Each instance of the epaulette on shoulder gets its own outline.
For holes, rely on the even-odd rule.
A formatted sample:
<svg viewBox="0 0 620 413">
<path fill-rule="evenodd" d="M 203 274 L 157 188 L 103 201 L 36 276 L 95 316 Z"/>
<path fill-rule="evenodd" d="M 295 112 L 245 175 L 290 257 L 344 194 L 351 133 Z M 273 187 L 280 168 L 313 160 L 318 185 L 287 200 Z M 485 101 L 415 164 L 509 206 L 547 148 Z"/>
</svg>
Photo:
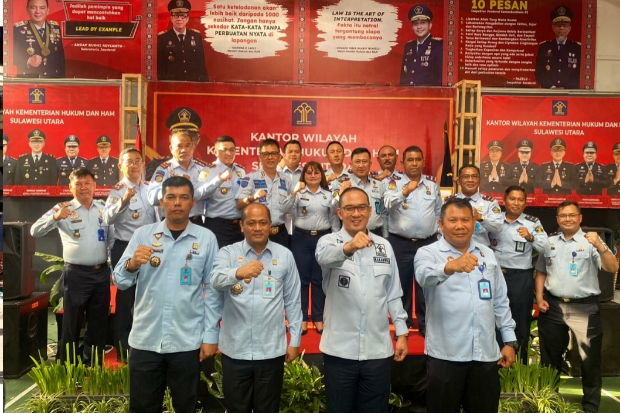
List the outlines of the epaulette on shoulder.
<svg viewBox="0 0 620 413">
<path fill-rule="evenodd" d="M 158 35 L 162 35 L 166 33 L 167 33 L 168 30 L 165 30 L 160 32 L 159 31 Z"/>
<path fill-rule="evenodd" d="M 548 237 L 556 236 L 559 235 L 559 232 L 555 232 L 548 234 Z"/>
<path fill-rule="evenodd" d="M 200 34 L 201 32 L 199 30 L 191 28 L 189 28 L 189 30 Z"/>
<path fill-rule="evenodd" d="M 482 195 L 482 199 L 486 201 L 492 202 L 495 201 L 495 198 L 491 196 L 487 195 Z"/>
<path fill-rule="evenodd" d="M 436 182 L 436 177 L 428 175 L 424 175 L 425 179 L 432 182 Z"/>
<path fill-rule="evenodd" d="M 350 178 L 346 177 L 340 179 L 338 179 L 337 182 L 341 183 L 341 184 L 345 182 L 346 181 L 350 180 Z"/>
<path fill-rule="evenodd" d="M 580 46 L 581 46 L 581 42 L 577 41 L 574 42 L 579 45 Z"/>
<path fill-rule="evenodd" d="M 411 43 L 417 40 L 415 39 L 413 40 L 411 40 L 406 43 L 407 44 Z"/>
<path fill-rule="evenodd" d="M 59 26 L 59 23 L 55 21 L 51 20 L 46 21 L 51 25 L 55 26 Z"/>
<path fill-rule="evenodd" d="M 215 168 L 216 165 L 213 163 L 206 163 L 206 167 L 211 168 Z"/>
<path fill-rule="evenodd" d="M 550 41 L 548 40 L 546 40 L 541 42 L 538 44 L 542 45 Z"/>
<path fill-rule="evenodd" d="M 401 180 L 402 178 L 402 176 L 398 174 L 394 173 L 396 174 L 393 174 L 389 177 L 388 178 L 392 180 Z"/>
<path fill-rule="evenodd" d="M 114 187 L 114 189 L 119 190 L 121 189 L 126 185 L 122 182 L 117 183 Z"/>
<path fill-rule="evenodd" d="M 167 162 L 163 162 L 160 166 L 160 168 L 167 169 L 171 164 L 168 160 Z"/>
<path fill-rule="evenodd" d="M 525 219 L 530 221 L 533 222 L 538 222 L 539 220 L 538 218 L 530 215 L 525 215 Z"/>
<path fill-rule="evenodd" d="M 434 40 L 443 41 L 443 38 L 435 37 L 431 38 Z"/>
<path fill-rule="evenodd" d="M 19 27 L 23 26 L 28 22 L 26 21 L 21 21 L 16 23 L 15 22 L 14 27 Z"/>
<path fill-rule="evenodd" d="M 233 167 L 235 167 L 239 169 L 245 173 L 245 169 L 242 165 L 235 163 L 233 163 Z"/>
<path fill-rule="evenodd" d="M 201 166 L 206 167 L 208 166 L 207 162 L 206 162 L 202 160 L 193 158 L 195 159 L 193 159 L 194 163 L 195 163 Z"/>
<path fill-rule="evenodd" d="M 380 172 L 375 171 L 371 171 L 369 175 L 370 176 L 374 178 L 375 177 L 380 174 L 378 173 Z"/>
</svg>

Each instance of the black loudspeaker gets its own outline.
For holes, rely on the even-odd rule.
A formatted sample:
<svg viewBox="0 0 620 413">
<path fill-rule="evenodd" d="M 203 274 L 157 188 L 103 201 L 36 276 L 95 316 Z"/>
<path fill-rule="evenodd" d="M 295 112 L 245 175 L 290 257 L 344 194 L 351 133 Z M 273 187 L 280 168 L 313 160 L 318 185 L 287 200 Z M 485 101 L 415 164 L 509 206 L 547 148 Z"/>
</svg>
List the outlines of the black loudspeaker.
<svg viewBox="0 0 620 413">
<path fill-rule="evenodd" d="M 616 284 L 617 274 L 607 272 L 601 269 L 598 274 L 599 286 L 601 291 L 600 300 L 602 302 L 612 301 L 614 297 L 614 292 Z M 582 227 L 583 232 L 597 232 L 599 236 L 609 247 L 613 252 L 615 244 L 613 232 L 612 229 L 591 227 Z"/>
<path fill-rule="evenodd" d="M 613 302 L 601 303 L 601 315 L 603 330 L 603 336 L 601 356 L 601 370 L 602 376 L 620 376 L 620 352 L 618 352 L 618 344 L 620 341 L 620 304 Z M 565 359 L 568 366 L 568 373 L 572 376 L 577 377 L 581 376 L 581 361 L 578 349 L 574 345 L 569 349 Z M 572 343 L 575 343 L 574 337 L 571 337 Z"/>
<path fill-rule="evenodd" d="M 31 356 L 38 360 L 40 355 L 47 360 L 47 339 L 49 292 L 37 292 L 24 299 L 7 301 L 4 302 L 4 377 L 11 379 L 20 377 L 29 371 L 34 365 Z"/>
<path fill-rule="evenodd" d="M 9 300 L 27 297 L 34 292 L 35 284 L 33 265 L 32 262 L 35 251 L 35 243 L 34 239 L 30 234 L 31 224 L 22 222 L 5 222 L 3 228 L 4 275 L 3 291 L 4 299 Z"/>
</svg>

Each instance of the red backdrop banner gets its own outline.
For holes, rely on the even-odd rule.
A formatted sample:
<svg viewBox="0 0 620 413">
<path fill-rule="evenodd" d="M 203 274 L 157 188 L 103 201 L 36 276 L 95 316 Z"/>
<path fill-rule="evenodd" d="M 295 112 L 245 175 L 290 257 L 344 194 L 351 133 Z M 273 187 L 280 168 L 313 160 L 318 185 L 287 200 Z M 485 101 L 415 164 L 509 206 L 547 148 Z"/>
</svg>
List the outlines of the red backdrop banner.
<svg viewBox="0 0 620 413">
<path fill-rule="evenodd" d="M 177 107 L 188 106 L 197 112 L 202 121 L 201 138 L 197 156 L 207 161 L 214 161 L 213 142 L 221 135 L 233 136 L 237 145 L 237 161 L 249 171 L 258 168 L 258 148 L 262 139 L 273 138 L 280 142 L 281 148 L 289 140 L 298 139 L 303 147 L 303 161 L 316 160 L 326 165 L 325 148 L 330 141 L 336 140 L 343 144 L 348 157 L 355 147 L 365 147 L 376 153 L 380 147 L 386 144 L 392 145 L 400 152 L 409 145 L 417 145 L 424 150 L 426 161 L 425 173 L 435 175 L 442 161 L 444 152 L 444 127 L 453 123 L 454 90 L 446 88 L 382 88 L 348 87 L 344 88 L 301 86 L 256 86 L 209 84 L 192 85 L 166 82 L 149 87 L 149 101 L 154 102 L 149 107 L 149 121 L 146 143 L 156 154 L 169 155 L 169 133 L 165 125 L 167 117 Z M 310 108 L 304 121 L 299 107 Z M 376 161 L 372 165 L 373 170 L 379 170 Z"/>
<path fill-rule="evenodd" d="M 28 135 L 35 129 L 41 130 L 46 137 L 42 152 L 58 159 L 66 156 L 64 141 L 70 135 L 77 135 L 80 144 L 78 156 L 88 160 L 99 156 L 96 143 L 99 136 L 105 135 L 111 139 L 110 157 L 118 158 L 120 138 L 120 86 L 89 86 L 33 85 L 4 84 L 4 132 L 9 138 L 8 147 L 5 154 L 19 162 L 20 156 L 31 152 Z M 51 186 L 38 186 L 34 185 L 22 186 L 5 185 L 3 189 L 4 196 L 69 196 L 68 186 L 55 184 Z M 7 173 L 7 163 L 5 159 L 5 174 Z"/>
<path fill-rule="evenodd" d="M 555 206 L 567 199 L 578 201 L 582 207 L 620 207 L 620 189 L 616 164 L 620 164 L 620 102 L 618 98 L 554 96 L 550 97 L 529 97 L 483 96 L 481 155 L 482 178 L 484 187 L 485 171 L 488 167 L 490 146 L 499 146 L 492 141 L 498 140 L 503 147 L 499 169 L 504 161 L 504 177 L 500 177 L 500 182 L 509 184 L 511 172 L 516 172 L 513 177 L 518 183 L 521 172 L 518 148 L 532 147 L 530 162 L 539 168 L 534 183 L 530 177 L 529 182 L 535 186 L 534 194 L 528 195 L 528 204 L 538 206 Z M 559 171 L 561 186 L 551 185 L 555 174 L 552 159 L 555 154 L 555 162 L 562 163 Z M 592 183 L 588 177 L 588 170 L 592 170 Z M 586 159 L 586 151 L 595 153 Z M 498 193 L 502 192 L 506 185 L 502 185 Z M 552 154 L 552 145 L 556 151 Z"/>
</svg>

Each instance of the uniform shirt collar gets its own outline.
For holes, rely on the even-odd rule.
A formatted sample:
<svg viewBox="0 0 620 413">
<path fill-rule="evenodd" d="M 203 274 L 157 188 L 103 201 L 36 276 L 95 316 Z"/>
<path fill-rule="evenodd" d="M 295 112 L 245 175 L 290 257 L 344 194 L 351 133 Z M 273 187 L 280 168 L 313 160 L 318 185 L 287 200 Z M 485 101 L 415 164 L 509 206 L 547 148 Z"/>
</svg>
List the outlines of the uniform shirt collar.
<svg viewBox="0 0 620 413">
<path fill-rule="evenodd" d="M 440 251 L 445 252 L 452 252 L 456 254 L 462 255 L 462 253 L 455 248 L 455 247 L 448 243 L 445 237 L 441 237 L 441 238 L 438 242 L 438 246 Z M 471 253 L 477 249 L 479 249 L 480 248 L 476 247 L 472 238 L 470 241 L 470 244 L 467 251 L 469 253 Z"/>
<path fill-rule="evenodd" d="M 283 172 L 289 171 L 292 175 L 293 174 L 298 171 L 301 172 L 302 170 L 301 166 L 298 166 L 294 171 L 289 168 L 285 165 L 282 169 L 282 173 Z"/>
<path fill-rule="evenodd" d="M 176 29 L 173 29 L 176 36 L 178 37 L 180 35 L 184 35 L 184 37 L 187 33 L 187 29 L 185 28 L 183 32 L 177 32 Z"/>
<path fill-rule="evenodd" d="M 567 240 L 565 239 L 564 234 L 564 233 L 560 231 L 558 234 L 560 238 L 561 239 L 566 242 L 570 242 L 572 240 L 578 241 L 583 240 L 585 240 L 585 234 L 581 228 L 579 228 L 579 230 L 575 233 L 571 239 Z"/>
<path fill-rule="evenodd" d="M 123 183 L 129 188 L 136 188 L 136 185 L 130 181 L 129 180 L 127 177 L 124 177 L 121 181 L 121 183 Z M 145 184 L 141 181 L 137 187 L 139 189 Z"/>
<path fill-rule="evenodd" d="M 254 255 L 256 255 L 256 253 L 252 247 L 249 244 L 245 238 L 244 239 L 241 246 L 244 256 L 244 257 L 251 253 Z M 257 256 L 259 258 L 263 256 L 267 251 L 271 254 L 273 254 L 271 250 L 273 246 L 273 243 L 269 238 L 266 246 L 264 250 L 258 255 Z"/>
<path fill-rule="evenodd" d="M 523 213 L 512 223 L 517 222 L 523 224 L 525 221 L 525 213 Z M 508 223 L 508 222 L 506 219 L 506 212 L 502 212 L 502 216 L 504 221 Z"/>
<path fill-rule="evenodd" d="M 189 220 L 187 226 L 182 233 L 177 239 L 177 241 L 188 235 L 190 235 L 195 238 L 198 238 L 198 233 L 196 229 L 199 226 L 194 225 Z M 164 220 L 159 222 L 154 233 L 164 233 L 167 237 L 173 238 L 171 232 L 167 226 L 165 218 Z"/>
<path fill-rule="evenodd" d="M 419 45 L 422 45 L 428 41 L 431 36 L 431 35 L 430 31 L 421 43 L 418 38 L 417 43 Z"/>
<path fill-rule="evenodd" d="M 355 175 L 354 174 L 350 174 L 349 177 L 352 182 L 357 186 L 361 187 L 361 188 L 365 187 L 366 184 L 363 184 L 362 180 Z M 372 181 L 373 178 L 369 176 L 368 177 L 367 185 L 368 184 Z"/>
</svg>

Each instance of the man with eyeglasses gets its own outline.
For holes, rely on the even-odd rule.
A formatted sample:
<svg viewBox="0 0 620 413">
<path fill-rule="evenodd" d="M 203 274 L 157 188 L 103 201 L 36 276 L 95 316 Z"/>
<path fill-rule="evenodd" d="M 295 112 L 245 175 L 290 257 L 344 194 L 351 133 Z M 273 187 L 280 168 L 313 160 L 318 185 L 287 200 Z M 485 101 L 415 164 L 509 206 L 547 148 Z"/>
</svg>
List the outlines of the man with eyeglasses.
<svg viewBox="0 0 620 413">
<path fill-rule="evenodd" d="M 388 186 L 384 200 L 389 216 L 389 222 L 390 242 L 396 255 L 401 285 L 404 292 L 402 300 L 407 316 L 407 326 L 413 329 L 412 304 L 413 287 L 415 283 L 415 311 L 420 335 L 425 336 L 425 305 L 423 291 L 419 284 L 415 281 L 413 262 L 417 251 L 422 247 L 437 241 L 438 221 L 442 202 L 439 189 L 434 177 L 427 176 L 422 174 L 425 164 L 422 148 L 411 146 L 404 150 L 402 163 L 405 174 L 401 180 L 392 179 L 388 182 Z"/>
<path fill-rule="evenodd" d="M 517 148 L 519 161 L 512 164 L 509 167 L 506 183 L 509 186 L 513 186 L 518 185 L 525 189 L 526 194 L 533 194 L 537 177 L 540 167 L 536 164 L 530 161 L 533 148 L 533 142 L 528 139 L 522 139 L 516 144 Z"/>
<path fill-rule="evenodd" d="M 171 15 L 172 28 L 158 33 L 157 46 L 157 80 L 169 80 L 184 81 L 205 82 L 209 80 L 206 67 L 203 40 L 200 31 L 187 27 L 191 3 L 187 0 L 171 0 L 168 5 L 168 9 Z"/>
<path fill-rule="evenodd" d="M 214 146 L 214 152 L 217 158 L 213 164 L 207 164 L 198 177 L 197 197 L 205 199 L 207 205 L 205 215 L 204 226 L 212 231 L 215 235 L 220 248 L 243 240 L 243 235 L 239 228 L 239 220 L 242 212 L 237 209 L 237 194 L 240 188 L 241 178 L 246 175 L 244 169 L 238 164 L 234 163 L 236 148 L 235 140 L 229 136 L 221 136 L 216 139 Z"/>
<path fill-rule="evenodd" d="M 602 384 L 601 373 L 601 354 L 603 330 L 600 312 L 598 272 L 601 268 L 611 273 L 618 271 L 618 262 L 615 256 L 595 232 L 584 233 L 581 228 L 582 217 L 579 205 L 573 201 L 564 201 L 557 208 L 558 233 L 549 237 L 550 248 L 548 252 L 540 254 L 536 266 L 536 301 L 540 311 L 538 323 L 542 364 L 551 366 L 561 373 L 563 357 L 569 341 L 569 330 L 573 332 L 582 362 L 581 370 L 583 394 L 582 405 L 584 412 L 597 412 L 600 404 Z"/>
<path fill-rule="evenodd" d="M 294 205 L 295 197 L 288 197 L 292 189 L 289 178 L 284 174 L 277 171 L 277 166 L 281 158 L 279 143 L 273 139 L 264 139 L 259 146 L 259 152 L 261 163 L 261 168 L 252 172 L 241 179 L 239 191 L 237 195 L 237 208 L 241 210 L 254 202 L 258 202 L 266 206 L 270 210 L 272 225 L 270 232 L 270 240 L 289 248 L 290 244 L 290 237 L 285 226 L 285 215 L 291 212 Z"/>
<path fill-rule="evenodd" d="M 487 247 L 490 247 L 489 233 L 497 233 L 501 231 L 502 225 L 502 219 L 501 210 L 498 203 L 493 197 L 481 194 L 478 190 L 480 183 L 480 171 L 478 167 L 474 165 L 466 165 L 459 168 L 457 181 L 461 188 L 461 192 L 454 197 L 458 198 L 462 198 L 468 201 L 472 207 L 475 221 L 473 239 L 477 242 Z"/>
<path fill-rule="evenodd" d="M 351 187 L 361 188 L 368 196 L 370 200 L 370 204 L 373 209 L 368 221 L 368 229 L 375 234 L 387 238 L 388 236 L 388 214 L 384 204 L 384 199 L 385 187 L 384 183 L 370 176 L 370 171 L 372 163 L 370 151 L 368 149 L 359 147 L 353 150 L 351 156 L 351 176 L 333 182 L 330 188 L 337 199 L 342 192 Z"/>
<path fill-rule="evenodd" d="M 351 174 L 343 164 L 345 155 L 345 151 L 343 145 L 337 141 L 330 141 L 326 148 L 326 156 L 329 163 L 330 167 L 325 173 L 327 181 L 330 186 L 330 190 L 333 190 L 332 185 L 333 182 L 347 177 Z"/>
<path fill-rule="evenodd" d="M 552 162 L 543 163 L 540 168 L 537 180 L 537 187 L 542 188 L 544 194 L 556 194 L 569 195 L 578 185 L 577 176 L 574 165 L 571 163 L 563 161 L 566 151 L 566 142 L 560 138 L 555 138 L 550 142 Z"/>
<path fill-rule="evenodd" d="M 580 89 L 581 43 L 567 38 L 571 30 L 571 25 L 573 17 L 573 13 L 571 9 L 565 6 L 561 5 L 554 8 L 550 15 L 552 23 L 552 28 L 555 34 L 555 39 L 542 42 L 539 46 L 536 61 L 535 74 L 536 80 L 542 88 Z"/>
<path fill-rule="evenodd" d="M 532 259 L 532 254 L 535 250 L 542 254 L 550 248 L 547 235 L 538 218 L 524 213 L 527 199 L 524 188 L 517 186 L 510 186 L 505 190 L 504 197 L 505 211 L 502 215 L 503 220 L 501 232 L 490 234 L 491 246 L 506 282 L 512 317 L 516 324 L 515 331 L 519 348 L 520 361 L 524 364 L 528 364 L 528 351 L 534 296 L 534 281 Z M 502 337 L 498 335 L 498 344 L 503 345 Z"/>
<path fill-rule="evenodd" d="M 141 180 L 144 166 L 142 155 L 137 149 L 130 148 L 122 151 L 119 157 L 119 168 L 123 174 L 123 179 L 113 187 L 108 196 L 103 213 L 103 219 L 106 224 L 113 225 L 113 232 L 111 238 L 114 242 L 110 255 L 112 267 L 116 266 L 129 243 L 130 239 L 137 229 L 157 221 L 155 209 L 149 202 L 147 192 L 149 185 Z M 117 359 L 121 361 L 121 354 L 127 361 L 129 349 L 128 339 L 132 324 L 132 311 L 135 299 L 135 285 L 125 290 L 116 290 L 115 333 L 114 344 L 116 348 Z"/>
<path fill-rule="evenodd" d="M 339 232 L 324 235 L 318 242 L 315 255 L 323 273 L 323 288 L 326 294 L 324 314 L 324 331 L 321 338 L 320 349 L 324 354 L 325 380 L 327 412 L 332 413 L 359 411 L 364 412 L 387 412 L 390 389 L 390 369 L 392 355 L 395 361 L 402 361 L 408 353 L 406 315 L 401 300 L 402 293 L 395 256 L 390 243 L 385 239 L 367 230 L 367 224 L 375 207 L 369 204 L 369 195 L 360 188 L 350 187 L 340 193 L 338 214 L 344 225 Z M 396 347 L 392 344 L 388 315 L 393 322 L 397 338 Z"/>
<path fill-rule="evenodd" d="M 597 152 L 597 146 L 594 142 L 590 141 L 583 145 L 583 154 L 584 162 L 577 164 L 575 167 L 578 183 L 577 193 L 583 195 L 602 195 L 602 189 L 608 187 L 609 185 L 607 177 L 605 173 L 605 167 L 601 164 L 596 162 Z"/>
</svg>

